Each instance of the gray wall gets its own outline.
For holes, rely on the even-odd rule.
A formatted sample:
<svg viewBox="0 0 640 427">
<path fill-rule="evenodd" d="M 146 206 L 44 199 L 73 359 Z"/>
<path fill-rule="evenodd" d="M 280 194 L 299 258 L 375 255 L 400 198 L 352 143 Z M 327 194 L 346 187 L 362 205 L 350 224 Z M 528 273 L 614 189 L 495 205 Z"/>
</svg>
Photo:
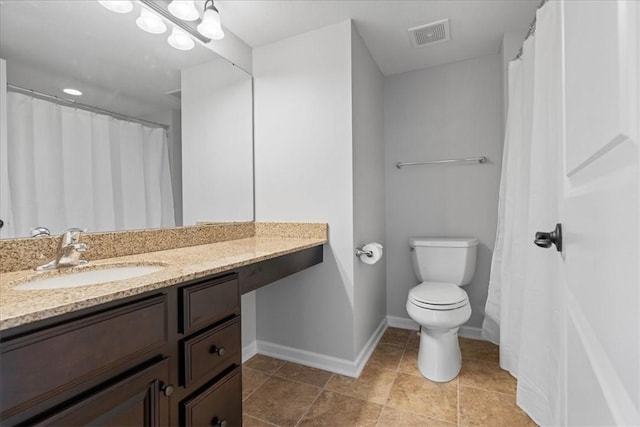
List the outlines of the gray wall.
<svg viewBox="0 0 640 427">
<path fill-rule="evenodd" d="M 255 92 L 255 139 L 256 221 L 290 221 L 327 222 L 329 226 L 329 243 L 325 248 L 323 263 L 260 289 L 256 293 L 257 339 L 271 343 L 344 359 L 354 359 L 354 307 L 353 202 L 351 90 L 351 23 L 347 21 L 253 49 L 253 65 Z"/>
<path fill-rule="evenodd" d="M 385 77 L 384 92 L 386 162 L 387 308 L 389 316 L 408 318 L 405 307 L 408 290 L 419 282 L 412 271 L 407 238 L 414 236 L 462 237 L 471 236 L 480 239 L 476 273 L 472 282 L 465 289 L 469 295 L 473 313 L 467 326 L 481 327 L 488 284 L 490 265 L 496 230 L 498 193 L 502 151 L 502 87 L 501 74 L 502 60 L 500 55 L 492 55 L 437 67 Z M 415 166 L 397 170 L 394 164 L 399 161 L 415 161 L 478 156 L 485 155 L 491 160 L 488 164 L 451 165 L 447 166 Z"/>
<path fill-rule="evenodd" d="M 354 245 L 359 246 L 375 240 L 385 246 L 385 200 L 384 147 L 383 76 L 354 25 L 352 25 L 352 82 L 353 122 L 353 169 Z M 356 260 L 355 267 L 355 355 L 361 350 L 386 316 L 386 263 L 384 258 L 376 264 L 368 265 Z"/>
<path fill-rule="evenodd" d="M 182 169 L 183 191 L 183 225 L 192 225 L 199 221 L 251 221 L 253 217 L 253 197 L 252 84 L 250 76 L 223 59 L 218 59 L 181 71 L 182 105 L 182 161 L 187 167 Z"/>
</svg>

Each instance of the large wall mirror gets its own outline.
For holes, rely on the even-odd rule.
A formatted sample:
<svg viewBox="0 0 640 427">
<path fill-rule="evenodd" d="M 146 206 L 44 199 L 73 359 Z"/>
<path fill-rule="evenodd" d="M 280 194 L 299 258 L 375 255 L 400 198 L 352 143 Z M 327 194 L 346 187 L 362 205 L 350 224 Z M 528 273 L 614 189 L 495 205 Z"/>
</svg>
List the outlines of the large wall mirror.
<svg viewBox="0 0 640 427">
<path fill-rule="evenodd" d="M 135 21 L 148 10 L 139 2 L 133 2 L 134 8 L 130 13 L 113 13 L 94 0 L 0 1 L 0 52 L 2 76 L 0 111 L 2 143 L 0 154 L 0 238 L 29 237 L 33 227 L 46 227 L 55 235 L 71 227 L 87 228 L 89 232 L 139 229 L 191 225 L 198 221 L 253 221 L 252 78 L 248 73 L 230 63 L 196 39 L 191 50 L 179 50 L 166 43 L 174 28 L 171 22 L 162 18 L 167 28 L 163 34 L 153 34 L 140 30 Z M 78 89 L 83 95 L 67 94 L 64 89 Z"/>
</svg>

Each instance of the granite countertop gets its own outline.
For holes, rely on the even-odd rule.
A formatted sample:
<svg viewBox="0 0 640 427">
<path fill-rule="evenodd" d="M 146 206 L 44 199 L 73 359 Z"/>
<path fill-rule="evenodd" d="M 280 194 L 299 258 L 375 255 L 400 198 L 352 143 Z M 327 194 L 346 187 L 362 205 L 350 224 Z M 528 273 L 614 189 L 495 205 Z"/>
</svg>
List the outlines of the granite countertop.
<svg viewBox="0 0 640 427">
<path fill-rule="evenodd" d="M 157 272 L 133 278 L 96 285 L 50 290 L 16 290 L 15 286 L 30 280 L 35 277 L 64 274 L 56 271 L 43 273 L 37 273 L 32 270 L 9 272 L 0 274 L 0 331 L 58 315 L 163 288 L 182 282 L 203 277 L 305 249 L 321 245 L 327 242 L 326 238 L 309 237 L 305 238 L 258 236 L 201 245 L 92 261 L 86 266 L 75 267 L 65 271 L 80 271 L 116 265 L 161 265 L 166 267 Z"/>
</svg>

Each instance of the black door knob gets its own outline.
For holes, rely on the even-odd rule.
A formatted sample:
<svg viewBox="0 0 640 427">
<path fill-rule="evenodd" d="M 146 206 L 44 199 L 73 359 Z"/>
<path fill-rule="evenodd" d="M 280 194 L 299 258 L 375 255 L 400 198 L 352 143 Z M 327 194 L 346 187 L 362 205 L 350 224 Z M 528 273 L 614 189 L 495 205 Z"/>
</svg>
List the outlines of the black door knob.
<svg viewBox="0 0 640 427">
<path fill-rule="evenodd" d="M 544 248 L 549 248 L 552 244 L 555 245 L 558 252 L 562 252 L 562 224 L 558 223 L 553 231 L 549 232 L 536 232 L 535 237 L 534 243 L 538 246 Z"/>
</svg>

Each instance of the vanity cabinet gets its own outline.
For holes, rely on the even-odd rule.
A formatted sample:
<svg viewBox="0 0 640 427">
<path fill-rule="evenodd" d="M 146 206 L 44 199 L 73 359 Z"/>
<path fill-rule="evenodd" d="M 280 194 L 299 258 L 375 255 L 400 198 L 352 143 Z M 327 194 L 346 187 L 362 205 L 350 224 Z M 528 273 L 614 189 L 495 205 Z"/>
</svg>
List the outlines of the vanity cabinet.
<svg viewBox="0 0 640 427">
<path fill-rule="evenodd" d="M 70 408 L 95 408 L 88 404 L 94 395 L 111 396 L 113 390 L 121 390 L 131 380 L 139 381 L 139 368 L 155 358 L 160 359 L 167 353 L 168 335 L 167 321 L 168 297 L 161 294 L 118 305 L 109 309 L 94 312 L 63 320 L 56 324 L 5 340 L 3 335 L 0 351 L 0 403 L 2 425 L 30 420 L 29 425 L 50 416 L 46 413 L 50 411 L 72 415 L 77 412 Z M 158 375 L 153 381 L 166 384 L 169 375 L 154 370 Z M 116 378 L 121 386 L 114 389 L 111 384 Z M 131 372 L 131 376 L 123 377 L 126 372 Z"/>
<path fill-rule="evenodd" d="M 48 425 L 65 426 L 88 425 L 125 426 L 240 426 L 242 422 L 241 339 L 241 294 L 321 262 L 323 248 L 319 246 L 212 276 L 189 281 L 161 289 L 38 321 L 0 332 L 0 425 Z"/>
</svg>

